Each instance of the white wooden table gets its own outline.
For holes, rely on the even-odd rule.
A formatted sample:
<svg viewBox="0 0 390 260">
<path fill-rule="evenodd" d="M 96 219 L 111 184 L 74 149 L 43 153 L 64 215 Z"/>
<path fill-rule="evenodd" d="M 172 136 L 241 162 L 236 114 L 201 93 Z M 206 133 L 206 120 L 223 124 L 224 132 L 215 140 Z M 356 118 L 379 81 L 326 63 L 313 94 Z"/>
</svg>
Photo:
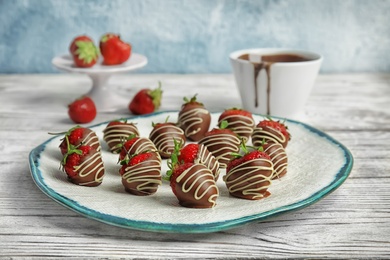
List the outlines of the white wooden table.
<svg viewBox="0 0 390 260">
<path fill-rule="evenodd" d="M 306 107 L 306 118 L 304 122 L 326 132 L 349 148 L 354 156 L 355 162 L 350 176 L 342 186 L 319 202 L 301 210 L 222 232 L 207 234 L 183 234 L 143 232 L 115 227 L 86 218 L 56 203 L 40 191 L 31 178 L 28 162 L 28 155 L 31 150 L 49 138 L 47 132 L 61 131 L 75 125 L 68 119 L 66 105 L 75 98 L 89 90 L 90 82 L 86 76 L 80 75 L 59 74 L 55 75 L 0 75 L 0 257 L 29 257 L 134 258 L 178 258 L 182 257 L 201 258 L 269 258 L 390 258 L 390 75 L 380 74 L 320 75 Z M 241 105 L 232 75 L 144 75 L 129 74 L 113 76 L 110 83 L 113 90 L 130 99 L 138 88 L 156 85 L 159 79 L 163 83 L 164 96 L 161 110 L 178 109 L 182 103 L 182 98 L 197 93 L 210 111 L 217 112 L 230 107 Z M 93 124 L 130 115 L 126 107 L 116 112 L 99 113 Z"/>
</svg>

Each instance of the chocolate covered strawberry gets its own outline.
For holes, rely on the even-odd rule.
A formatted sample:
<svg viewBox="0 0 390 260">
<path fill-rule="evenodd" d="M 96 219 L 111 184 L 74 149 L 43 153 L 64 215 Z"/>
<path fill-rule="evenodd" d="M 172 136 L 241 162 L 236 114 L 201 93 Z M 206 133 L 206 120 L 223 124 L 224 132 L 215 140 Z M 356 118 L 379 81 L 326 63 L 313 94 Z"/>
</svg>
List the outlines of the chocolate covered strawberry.
<svg viewBox="0 0 390 260">
<path fill-rule="evenodd" d="M 216 182 L 219 176 L 220 168 L 219 164 L 217 160 L 208 150 L 205 146 L 201 144 L 192 143 L 186 145 L 180 149 L 180 144 L 176 143 L 175 153 L 177 154 L 178 162 L 182 164 L 183 163 L 188 163 L 201 164 L 205 165 L 209 169 L 210 169 L 213 175 Z"/>
<path fill-rule="evenodd" d="M 243 138 L 245 142 L 247 142 L 251 135 L 253 131 L 255 124 L 252 114 L 248 111 L 242 109 L 234 108 L 233 108 L 225 110 L 219 117 L 218 122 L 219 127 L 222 123 L 222 121 L 227 121 L 228 123 L 227 127 L 225 128 L 229 128 L 241 138 Z"/>
<path fill-rule="evenodd" d="M 150 133 L 149 138 L 155 145 L 158 151 L 162 158 L 169 158 L 174 150 L 175 148 L 175 141 L 184 146 L 186 139 L 184 133 L 184 131 L 173 123 L 167 122 L 168 118 L 166 121 L 162 123 L 152 124 L 153 128 Z"/>
<path fill-rule="evenodd" d="M 214 177 L 210 169 L 208 169 L 205 165 L 197 163 L 189 163 L 179 164 L 178 159 L 174 154 L 169 162 L 170 169 L 167 173 L 167 177 L 170 181 L 170 185 L 181 206 L 192 208 L 211 208 L 216 205 L 216 201 L 219 195 L 219 190 L 215 182 Z"/>
<path fill-rule="evenodd" d="M 64 137 L 59 147 L 60 147 L 61 153 L 63 154 L 67 153 L 68 149 L 68 143 L 66 139 L 68 139 L 69 143 L 73 145 L 74 146 L 82 145 L 89 146 L 94 149 L 98 151 L 100 151 L 101 147 L 100 144 L 99 139 L 95 132 L 88 128 L 83 127 L 79 126 L 75 126 L 66 132 Z"/>
<path fill-rule="evenodd" d="M 64 155 L 62 162 L 61 162 L 63 171 L 66 173 L 70 181 L 78 185 L 87 186 L 97 186 L 101 184 L 103 179 L 104 173 L 104 167 L 101 155 L 101 153 L 90 146 L 80 144 L 75 146 L 69 143 L 69 140 L 67 135 L 64 140 L 67 142 L 67 151 Z"/>
<path fill-rule="evenodd" d="M 149 114 L 154 112 L 158 110 L 161 104 L 162 93 L 161 84 L 159 81 L 159 85 L 157 88 L 153 89 L 142 89 L 139 91 L 137 93 L 133 98 L 129 104 L 128 108 L 132 114 L 137 115 Z"/>
<path fill-rule="evenodd" d="M 270 118 L 268 118 L 259 122 L 256 126 L 252 134 L 252 142 L 255 147 L 260 147 L 264 140 L 267 143 L 271 142 L 275 143 L 279 143 L 285 148 L 291 138 L 290 134 L 286 125 L 282 122 L 278 121 L 274 121 Z"/>
<path fill-rule="evenodd" d="M 263 145 L 262 146 L 263 149 L 265 153 L 269 155 L 273 164 L 274 168 L 274 173 L 272 179 L 275 179 L 283 177 L 287 172 L 288 162 L 288 157 L 285 148 L 279 143 L 274 143 L 270 142 Z"/>
<path fill-rule="evenodd" d="M 211 120 L 211 116 L 209 112 L 202 103 L 197 101 L 196 95 L 190 99 L 184 98 L 185 103 L 183 104 L 179 113 L 178 124 L 184 131 L 186 137 L 190 140 L 195 141 L 199 141 L 209 129 L 210 124 Z"/>
<path fill-rule="evenodd" d="M 228 123 L 224 120 L 221 124 L 220 128 L 215 128 L 205 134 L 205 135 L 199 142 L 199 144 L 202 144 L 207 147 L 208 150 L 215 156 L 219 163 L 221 168 L 226 168 L 229 161 L 233 158 L 232 153 L 237 153 L 239 150 L 240 142 L 241 142 L 237 135 L 231 130 L 226 128 Z"/>
<path fill-rule="evenodd" d="M 106 127 L 103 131 L 103 138 L 104 140 L 107 144 L 110 149 L 111 152 L 116 154 L 120 152 L 121 150 L 121 145 L 127 140 L 129 136 L 136 135 L 134 136 L 139 136 L 139 132 L 137 126 L 131 122 L 127 122 L 127 120 L 116 120 L 108 123 Z"/>
<path fill-rule="evenodd" d="M 269 196 L 271 194 L 267 190 L 271 184 L 271 180 L 273 176 L 274 168 L 269 155 L 261 151 L 257 150 L 250 152 L 244 149 L 245 154 L 241 157 L 238 154 L 236 158 L 229 162 L 227 167 L 226 174 L 223 179 L 225 182 L 229 192 L 233 196 L 250 200 L 258 200 Z"/>
<path fill-rule="evenodd" d="M 93 42 L 91 38 L 85 35 L 81 35 L 74 38 L 70 45 L 69 50 L 72 56 L 75 66 L 78 67 L 86 68 L 91 67 L 96 64 L 97 61 L 99 57 L 99 51 L 98 49 Z"/>
<path fill-rule="evenodd" d="M 107 33 L 102 36 L 99 43 L 100 51 L 103 57 L 103 65 L 119 65 L 125 62 L 129 59 L 131 55 L 132 47 L 129 43 L 123 41 L 118 34 Z"/>
<path fill-rule="evenodd" d="M 157 152 L 157 149 L 151 140 L 145 137 L 139 137 L 135 135 L 130 135 L 132 136 L 129 136 L 127 141 L 126 141 L 120 146 L 121 150 L 119 156 L 119 161 L 132 157 L 134 154 L 138 154 L 146 152 Z M 160 160 L 161 160 L 161 156 L 157 153 Z"/>
<path fill-rule="evenodd" d="M 126 191 L 134 195 L 143 196 L 151 195 L 155 193 L 161 183 L 161 161 L 158 157 L 158 154 L 155 152 L 147 152 L 134 155 L 130 158 L 128 158 L 121 162 L 122 166 L 119 171 L 119 172 L 122 177 L 122 183 Z"/>
</svg>

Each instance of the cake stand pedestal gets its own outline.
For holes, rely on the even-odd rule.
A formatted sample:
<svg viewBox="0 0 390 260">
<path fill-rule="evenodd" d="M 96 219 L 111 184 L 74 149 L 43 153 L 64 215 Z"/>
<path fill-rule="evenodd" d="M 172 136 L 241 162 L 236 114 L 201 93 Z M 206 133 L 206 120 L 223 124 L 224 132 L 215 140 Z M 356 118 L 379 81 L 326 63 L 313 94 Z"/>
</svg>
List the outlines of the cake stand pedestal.
<svg viewBox="0 0 390 260">
<path fill-rule="evenodd" d="M 146 57 L 137 53 L 133 53 L 128 61 L 120 65 L 108 66 L 102 65 L 101 63 L 97 64 L 90 68 L 81 68 L 75 67 L 71 55 L 63 55 L 53 58 L 52 63 L 59 70 L 68 72 L 85 74 L 90 77 L 92 84 L 91 90 L 87 93 L 85 95 L 92 98 L 99 112 L 105 112 L 114 111 L 127 105 L 129 101 L 112 92 L 109 88 L 108 80 L 114 74 L 127 72 L 144 67 L 148 61 Z"/>
</svg>

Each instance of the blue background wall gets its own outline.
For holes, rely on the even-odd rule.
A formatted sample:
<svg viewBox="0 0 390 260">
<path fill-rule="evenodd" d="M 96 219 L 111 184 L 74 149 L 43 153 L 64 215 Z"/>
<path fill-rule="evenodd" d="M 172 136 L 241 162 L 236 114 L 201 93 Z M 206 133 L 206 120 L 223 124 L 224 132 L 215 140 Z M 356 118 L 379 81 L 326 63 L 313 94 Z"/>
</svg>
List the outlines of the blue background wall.
<svg viewBox="0 0 390 260">
<path fill-rule="evenodd" d="M 259 47 L 283 47 L 305 49 L 322 53 L 325 58 L 322 68 L 322 73 L 335 72 L 390 72 L 390 1 L 366 0 L 291 0 L 269 1 L 231 0 L 220 1 L 198 0 L 132 0 L 91 1 L 39 0 L 0 0 L 0 73 L 49 73 L 58 72 L 50 65 L 53 56 L 67 52 L 69 43 L 75 35 L 87 33 L 97 41 L 104 32 L 120 33 L 123 39 L 132 43 L 134 52 L 146 55 L 150 63 L 138 72 L 147 73 L 231 73 L 228 54 L 236 49 Z"/>
</svg>

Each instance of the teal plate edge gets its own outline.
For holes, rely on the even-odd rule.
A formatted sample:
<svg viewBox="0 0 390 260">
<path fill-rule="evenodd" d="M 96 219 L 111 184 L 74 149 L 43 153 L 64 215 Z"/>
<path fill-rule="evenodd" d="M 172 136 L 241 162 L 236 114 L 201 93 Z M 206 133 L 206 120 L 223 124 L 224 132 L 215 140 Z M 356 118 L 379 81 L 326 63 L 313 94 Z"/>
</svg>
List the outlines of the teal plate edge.
<svg viewBox="0 0 390 260">
<path fill-rule="evenodd" d="M 218 222 L 213 222 L 205 224 L 176 224 L 140 221 L 133 220 L 106 214 L 99 212 L 81 205 L 75 201 L 59 194 L 46 184 L 39 167 L 40 157 L 41 153 L 49 142 L 56 137 L 52 137 L 32 150 L 29 155 L 29 161 L 31 174 L 34 181 L 40 190 L 49 197 L 60 204 L 88 218 L 96 220 L 107 224 L 124 228 L 146 231 L 157 232 L 186 233 L 209 233 L 221 231 L 233 228 L 256 221 L 260 221 L 309 206 L 323 198 L 339 187 L 348 177 L 353 167 L 353 157 L 350 151 L 342 144 L 327 134 L 309 125 L 298 121 L 287 119 L 282 120 L 300 125 L 321 137 L 338 146 L 343 153 L 345 161 L 344 165 L 340 169 L 331 183 L 315 193 L 310 197 L 295 203 L 280 207 L 261 213 L 231 220 Z M 131 120 L 139 118 L 149 117 L 164 113 L 174 113 L 179 111 L 162 111 L 156 113 L 140 116 L 130 117 Z M 88 127 L 96 127 L 109 122 L 107 121 Z M 254 114 L 258 116 L 263 116 L 265 115 Z"/>
</svg>

